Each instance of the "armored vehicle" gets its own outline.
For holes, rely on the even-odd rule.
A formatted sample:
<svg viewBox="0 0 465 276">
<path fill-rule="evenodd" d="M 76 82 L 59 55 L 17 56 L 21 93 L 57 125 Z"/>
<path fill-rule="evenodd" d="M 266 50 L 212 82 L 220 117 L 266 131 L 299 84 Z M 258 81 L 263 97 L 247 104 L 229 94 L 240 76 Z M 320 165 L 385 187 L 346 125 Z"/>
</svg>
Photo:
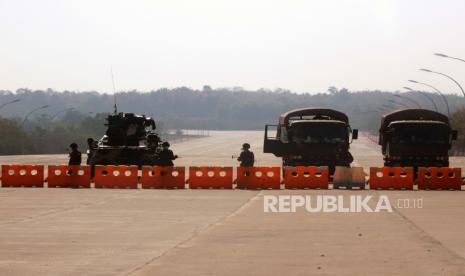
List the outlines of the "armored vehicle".
<svg viewBox="0 0 465 276">
<path fill-rule="evenodd" d="M 145 117 L 145 115 L 138 115 L 131 113 L 118 113 L 107 116 L 107 127 L 108 127 L 105 135 L 100 140 L 96 141 L 90 137 L 88 140 L 88 155 L 87 164 L 92 165 L 138 165 L 139 167 L 145 165 L 155 165 L 157 161 L 158 155 L 160 148 L 161 141 L 158 135 L 154 132 L 156 128 L 155 121 L 149 117 Z"/>
<path fill-rule="evenodd" d="M 330 109 L 314 108 L 303 108 L 294 110 L 284 113 L 280 116 L 278 125 L 265 125 L 264 152 L 273 154 L 278 157 L 282 158 L 283 166 L 327 166 L 332 174 L 337 166 L 349 167 L 353 160 L 353 158 L 349 151 L 349 146 L 352 139 L 357 139 L 358 133 L 357 129 L 352 130 L 349 124 L 348 118 L 344 113 Z M 271 128 L 276 128 L 276 132 L 275 136 L 271 135 Z"/>
<path fill-rule="evenodd" d="M 449 161 L 448 151 L 451 147 L 452 140 L 457 140 L 457 131 L 451 129 L 448 117 L 440 113 L 434 111 L 422 109 L 404 109 L 387 114 L 382 117 L 379 133 L 379 145 L 381 145 L 385 166 L 418 167 L 449 167 Z"/>
</svg>

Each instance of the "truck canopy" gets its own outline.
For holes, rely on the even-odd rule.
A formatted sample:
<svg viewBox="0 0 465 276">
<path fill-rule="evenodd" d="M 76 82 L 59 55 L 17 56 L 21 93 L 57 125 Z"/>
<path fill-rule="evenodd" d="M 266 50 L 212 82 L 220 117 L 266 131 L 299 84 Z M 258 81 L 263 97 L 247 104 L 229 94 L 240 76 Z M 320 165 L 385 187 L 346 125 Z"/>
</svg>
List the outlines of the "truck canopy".
<svg viewBox="0 0 465 276">
<path fill-rule="evenodd" d="M 434 111 L 423 109 L 404 109 L 399 111 L 395 111 L 384 115 L 381 120 L 380 135 L 381 135 L 385 132 L 391 122 L 396 121 L 439 121 L 449 125 L 449 120 L 447 116 L 443 114 Z"/>
<path fill-rule="evenodd" d="M 344 113 L 334 110 L 330 109 L 316 108 L 302 108 L 300 109 L 295 109 L 282 114 L 279 119 L 279 125 L 283 126 L 288 125 L 290 119 L 296 117 L 302 117 L 307 116 L 311 116 L 318 117 L 314 119 L 317 119 L 321 116 L 327 117 L 330 120 L 334 120 L 341 121 L 348 124 L 348 117 Z"/>
</svg>

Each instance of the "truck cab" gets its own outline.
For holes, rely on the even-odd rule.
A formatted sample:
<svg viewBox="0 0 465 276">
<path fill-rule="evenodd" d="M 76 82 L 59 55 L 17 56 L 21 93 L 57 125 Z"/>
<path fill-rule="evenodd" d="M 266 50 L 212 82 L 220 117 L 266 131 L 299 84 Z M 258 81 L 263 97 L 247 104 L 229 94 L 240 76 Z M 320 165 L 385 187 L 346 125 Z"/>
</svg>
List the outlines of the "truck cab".
<svg viewBox="0 0 465 276">
<path fill-rule="evenodd" d="M 383 116 L 379 135 L 379 145 L 381 145 L 385 166 L 418 167 L 449 167 L 449 157 L 448 152 L 451 147 L 452 141 L 457 138 L 457 131 L 451 129 L 448 117 L 442 114 L 430 110 L 418 109 L 406 109 L 387 114 Z"/>
<path fill-rule="evenodd" d="M 345 114 L 331 109 L 311 108 L 303 108 L 290 111 L 283 114 L 280 117 L 278 125 L 265 125 L 264 150 L 265 153 L 271 153 L 283 159 L 283 166 L 328 166 L 332 172 L 336 166 L 340 166 L 349 167 L 353 160 L 353 158 L 349 151 L 349 147 L 352 139 L 356 139 L 358 135 L 357 129 L 352 130 L 349 125 L 348 118 Z"/>
</svg>

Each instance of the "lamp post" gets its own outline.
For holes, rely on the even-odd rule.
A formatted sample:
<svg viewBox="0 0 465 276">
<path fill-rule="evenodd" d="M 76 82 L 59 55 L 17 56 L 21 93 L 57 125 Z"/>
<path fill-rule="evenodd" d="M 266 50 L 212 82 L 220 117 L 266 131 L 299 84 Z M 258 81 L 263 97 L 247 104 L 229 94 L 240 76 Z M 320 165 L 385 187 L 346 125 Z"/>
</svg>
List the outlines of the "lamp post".
<svg viewBox="0 0 465 276">
<path fill-rule="evenodd" d="M 21 149 L 21 153 L 24 154 L 24 148 L 25 132 L 23 128 L 25 123 L 30 115 L 37 111 L 48 108 L 49 106 L 50 105 L 46 105 L 39 107 L 32 110 L 28 113 L 27 114 L 24 118 L 21 124 L 21 129 L 23 129 L 23 136 Z"/>
<path fill-rule="evenodd" d="M 453 81 L 460 89 L 464 97 L 465 97 L 465 92 L 463 88 L 455 79 L 450 76 L 443 73 L 438 72 L 427 69 L 421 68 L 423 69 L 418 69 L 425 72 L 432 73 L 436 74 L 441 75 Z"/>
<path fill-rule="evenodd" d="M 401 106 L 406 108 L 410 108 L 411 107 L 403 103 L 398 102 L 394 100 L 390 99 L 388 102 L 395 105 Z M 386 104 L 381 107 L 386 108 L 387 108 L 392 110 L 393 106 L 392 105 L 388 105 Z"/>
<path fill-rule="evenodd" d="M 53 115 L 51 117 L 49 121 L 49 123 L 47 129 L 48 130 L 50 130 L 52 125 L 53 119 L 57 117 L 59 115 L 67 111 L 70 111 L 75 109 L 72 107 L 70 108 L 68 108 L 57 112 Z"/>
<path fill-rule="evenodd" d="M 449 56 L 441 53 L 435 53 L 434 55 L 441 57 L 446 58 L 457 60 L 464 62 L 465 62 L 465 60 L 460 58 L 454 57 Z"/>
<path fill-rule="evenodd" d="M 421 82 L 419 82 L 415 80 L 407 80 L 410 82 L 423 85 L 428 87 L 432 89 L 438 93 L 442 98 L 446 106 L 447 110 L 448 117 L 450 117 L 450 110 L 448 102 L 446 98 L 442 92 L 440 90 L 433 86 L 429 84 Z"/>
<path fill-rule="evenodd" d="M 391 108 L 382 107 L 378 109 L 379 112 L 384 113 L 389 113 L 393 110 L 391 106 Z"/>
<path fill-rule="evenodd" d="M 67 111 L 70 111 L 75 109 L 76 108 L 73 107 L 69 108 L 59 111 L 53 115 L 50 119 L 50 122 L 54 120 L 53 119 L 57 117 L 58 115 Z"/>
<path fill-rule="evenodd" d="M 399 98 L 402 99 L 406 100 L 412 103 L 418 107 L 419 108 L 421 108 L 421 105 L 416 101 L 408 97 L 403 96 L 398 94 L 394 94 L 394 96 Z"/>
<path fill-rule="evenodd" d="M 432 104 L 436 112 L 438 112 L 438 110 L 437 106 L 434 101 L 427 93 L 415 90 L 411 89 L 413 88 L 407 87 L 402 87 L 405 89 L 409 91 L 416 92 L 417 92 L 425 96 Z"/>
<path fill-rule="evenodd" d="M 0 105 L 0 109 L 7 105 L 21 101 L 19 100 L 21 99 L 16 99 L 14 100 L 13 100 L 9 102 L 3 103 L 5 104 Z"/>
</svg>

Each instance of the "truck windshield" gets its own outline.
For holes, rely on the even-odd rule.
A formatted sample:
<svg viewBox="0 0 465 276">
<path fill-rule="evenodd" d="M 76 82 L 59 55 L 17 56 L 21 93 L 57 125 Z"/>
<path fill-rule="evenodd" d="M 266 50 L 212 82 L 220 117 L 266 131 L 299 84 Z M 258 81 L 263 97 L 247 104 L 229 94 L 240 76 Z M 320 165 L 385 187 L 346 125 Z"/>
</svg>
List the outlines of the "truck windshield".
<svg viewBox="0 0 465 276">
<path fill-rule="evenodd" d="M 346 127 L 342 125 L 338 124 L 320 124 L 307 124 L 295 125 L 291 127 L 292 138 L 291 141 L 298 143 L 331 143 L 335 144 L 342 143 L 346 143 L 348 138 L 348 131 Z"/>
<path fill-rule="evenodd" d="M 391 142 L 395 144 L 420 144 L 437 145 L 441 145 L 448 144 L 449 142 L 448 132 L 444 126 L 425 126 L 421 127 L 409 125 L 399 125 L 394 127 L 393 129 Z"/>
</svg>

